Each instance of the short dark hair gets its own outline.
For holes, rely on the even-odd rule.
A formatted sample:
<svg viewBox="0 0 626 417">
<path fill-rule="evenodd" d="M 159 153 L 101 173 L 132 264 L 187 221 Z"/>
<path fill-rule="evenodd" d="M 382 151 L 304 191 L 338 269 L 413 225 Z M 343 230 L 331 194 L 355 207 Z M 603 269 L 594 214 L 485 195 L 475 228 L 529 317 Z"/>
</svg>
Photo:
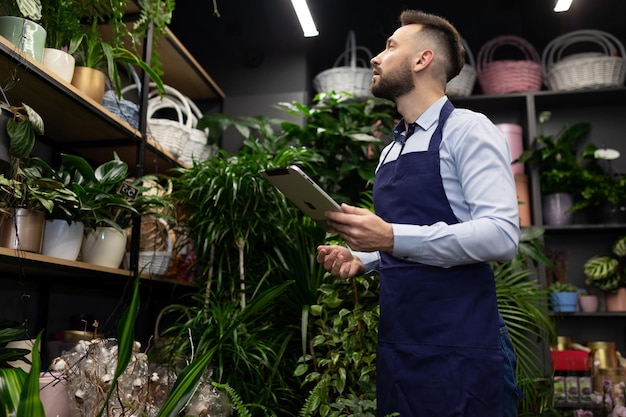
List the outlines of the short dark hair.
<svg viewBox="0 0 626 417">
<path fill-rule="evenodd" d="M 445 18 L 418 10 L 404 10 L 400 16 L 400 22 L 402 26 L 413 24 L 418 24 L 423 26 L 422 32 L 433 38 L 437 43 L 443 47 L 443 52 L 446 56 L 446 66 L 445 70 L 448 81 L 457 76 L 463 67 L 465 59 L 465 50 L 459 33 L 455 27 Z"/>
</svg>

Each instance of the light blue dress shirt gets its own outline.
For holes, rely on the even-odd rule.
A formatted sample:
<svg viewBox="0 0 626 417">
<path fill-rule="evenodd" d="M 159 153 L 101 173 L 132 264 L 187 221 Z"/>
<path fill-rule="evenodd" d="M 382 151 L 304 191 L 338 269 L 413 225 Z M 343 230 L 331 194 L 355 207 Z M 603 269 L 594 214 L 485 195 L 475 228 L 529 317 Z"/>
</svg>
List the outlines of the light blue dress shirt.
<svg viewBox="0 0 626 417">
<path fill-rule="evenodd" d="M 443 128 L 443 138 L 440 148 L 440 168 L 444 189 L 453 212 L 460 223 L 450 225 L 440 222 L 430 225 L 393 224 L 394 240 L 393 255 L 412 261 L 440 267 L 447 267 L 484 261 L 507 261 L 516 254 L 520 235 L 518 205 L 514 179 L 510 168 L 511 158 L 507 140 L 499 130 L 485 115 L 465 109 L 454 109 Z M 427 151 L 430 139 L 437 125 L 440 111 L 448 97 L 444 96 L 427 109 L 416 121 L 418 126 L 403 146 L 397 141 L 393 141 L 382 150 L 379 166 L 397 159 L 400 153 Z M 379 252 L 353 252 L 365 265 L 365 272 L 371 272 L 378 268 Z"/>
</svg>

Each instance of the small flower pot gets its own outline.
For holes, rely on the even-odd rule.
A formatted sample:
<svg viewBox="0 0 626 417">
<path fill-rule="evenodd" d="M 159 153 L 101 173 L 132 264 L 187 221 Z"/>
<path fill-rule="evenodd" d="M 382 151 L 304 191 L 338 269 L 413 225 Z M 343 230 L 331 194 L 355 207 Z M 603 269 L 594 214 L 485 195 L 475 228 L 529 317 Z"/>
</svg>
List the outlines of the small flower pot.
<svg viewBox="0 0 626 417">
<path fill-rule="evenodd" d="M 598 295 L 579 295 L 579 302 L 580 308 L 582 312 L 597 312 L 599 303 Z"/>
<path fill-rule="evenodd" d="M 53 220 L 46 220 L 43 242 L 42 254 L 53 257 L 74 261 L 78 258 L 82 244 L 83 239 L 84 225 L 80 222 L 72 222 L 68 223 L 66 220 L 58 219 Z"/>
<path fill-rule="evenodd" d="M 605 295 L 606 310 L 609 312 L 622 312 L 626 311 L 626 288 L 621 288 L 614 292 L 606 292 Z"/>
<path fill-rule="evenodd" d="M 553 194 L 547 194 L 542 197 L 543 216 L 544 224 L 549 225 L 567 225 L 572 223 L 573 219 L 573 214 L 569 212 L 569 211 L 573 205 L 573 196 L 565 193 L 555 193 Z"/>
<path fill-rule="evenodd" d="M 119 268 L 122 262 L 126 249 L 127 236 L 125 231 L 121 232 L 112 227 L 97 227 L 95 230 L 91 230 L 86 233 L 83 240 L 81 248 L 81 257 L 84 262 L 96 265 L 113 268 Z"/>
<path fill-rule="evenodd" d="M 551 300 L 551 305 L 552 311 L 557 312 L 576 312 L 578 303 L 578 292 L 550 292 Z"/>
</svg>

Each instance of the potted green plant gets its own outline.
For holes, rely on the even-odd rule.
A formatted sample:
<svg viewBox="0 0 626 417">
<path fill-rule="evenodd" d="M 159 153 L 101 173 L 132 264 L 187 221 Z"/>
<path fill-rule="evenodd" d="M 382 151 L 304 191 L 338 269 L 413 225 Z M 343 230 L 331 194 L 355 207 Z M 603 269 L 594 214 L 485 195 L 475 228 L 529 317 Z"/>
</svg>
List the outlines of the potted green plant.
<svg viewBox="0 0 626 417">
<path fill-rule="evenodd" d="M 73 75 L 75 63 L 75 58 L 68 52 L 70 45 L 72 39 L 79 35 L 82 31 L 82 25 L 81 21 L 82 13 L 82 3 L 74 0 L 47 0 L 42 5 L 42 14 L 41 23 L 47 32 L 47 41 L 43 56 L 43 64 L 62 78 L 66 82 L 71 82 Z"/>
<path fill-rule="evenodd" d="M 606 307 L 607 311 L 626 311 L 626 235 L 620 237 L 615 240 L 612 246 L 612 253 L 609 255 L 596 255 L 587 260 L 584 265 L 584 273 L 586 277 L 586 284 L 597 288 L 605 293 Z"/>
<path fill-rule="evenodd" d="M 543 126 L 551 117 L 551 112 L 542 112 L 539 117 L 541 134 L 534 138 L 530 148 L 522 152 L 517 161 L 535 166 L 539 172 L 539 180 L 542 197 L 544 224 L 567 224 L 572 222 L 572 208 L 574 204 L 574 197 L 583 187 L 583 169 L 588 161 L 593 160 L 593 153 L 597 148 L 590 143 L 579 156 L 576 146 L 578 142 L 590 129 L 590 123 L 583 122 L 564 126 L 559 132 L 553 135 L 543 134 Z"/>
<path fill-rule="evenodd" d="M 602 223 L 621 223 L 626 221 L 626 175 L 615 172 L 612 165 L 612 161 L 620 157 L 620 152 L 614 149 L 601 148 L 594 151 L 594 156 L 596 163 L 590 164 L 588 168 L 583 171 L 583 186 L 579 195 L 579 199 L 574 205 L 573 210 L 579 210 L 589 208 L 598 210 L 598 221 Z"/>
<path fill-rule="evenodd" d="M 5 103 L 0 103 L 0 107 L 13 116 L 6 121 L 6 133 L 10 142 L 8 149 L 10 163 L 6 173 L 0 174 L 0 234 L 2 238 L 2 246 L 41 253 L 45 218 L 45 213 L 61 207 L 67 208 L 77 204 L 76 195 L 57 181 L 45 175 L 41 168 L 30 155 L 34 146 L 35 134 L 43 134 L 43 122 L 40 116 L 30 107 L 24 104 L 20 106 L 11 106 Z"/>
<path fill-rule="evenodd" d="M 124 38 L 133 37 L 124 20 L 124 2 L 111 2 L 99 0 L 91 0 L 84 3 L 83 13 L 91 23 L 83 26 L 83 31 L 71 40 L 69 52 L 76 56 L 76 66 L 72 83 L 98 102 L 102 102 L 105 88 L 105 80 L 107 75 L 117 96 L 121 98 L 122 80 L 119 72 L 118 65 L 125 65 L 128 69 L 131 66 L 141 68 L 155 84 L 158 91 L 163 91 L 163 83 L 158 72 L 142 59 L 139 53 L 124 46 Z M 93 80 L 99 81 L 96 85 Z"/>
<path fill-rule="evenodd" d="M 46 30 L 38 23 L 42 16 L 42 5 L 40 0 L 2 0 L 0 3 L 0 35 L 6 38 L 23 52 L 31 56 L 40 63 L 43 62 L 43 50 L 45 46 L 46 38 Z"/>
<path fill-rule="evenodd" d="M 550 285 L 549 289 L 551 302 L 551 307 L 554 312 L 575 312 L 578 304 L 578 288 L 574 285 L 570 283 L 559 282 L 555 282 Z"/>
<path fill-rule="evenodd" d="M 146 176 L 136 179 L 129 178 L 128 165 L 115 154 L 113 159 L 94 168 L 84 158 L 77 155 L 63 154 L 63 161 L 53 177 L 74 191 L 80 203 L 72 218 L 83 223 L 87 232 L 82 249 L 83 259 L 90 263 L 115 267 L 119 266 L 126 250 L 127 234 L 135 220 L 143 216 L 150 216 L 164 218 L 169 221 L 173 221 L 173 204 L 168 196 L 147 193 L 149 187 L 144 184 L 156 179 L 152 176 Z M 95 244 L 103 240 L 105 236 L 118 243 L 114 249 L 102 251 Z M 111 260 L 107 255 L 111 255 Z"/>
</svg>

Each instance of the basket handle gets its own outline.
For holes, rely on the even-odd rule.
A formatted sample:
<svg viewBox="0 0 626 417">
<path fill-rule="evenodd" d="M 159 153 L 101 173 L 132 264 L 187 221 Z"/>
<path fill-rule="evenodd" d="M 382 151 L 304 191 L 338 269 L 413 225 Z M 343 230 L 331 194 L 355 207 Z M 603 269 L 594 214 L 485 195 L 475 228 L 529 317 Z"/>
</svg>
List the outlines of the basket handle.
<svg viewBox="0 0 626 417">
<path fill-rule="evenodd" d="M 610 33 L 598 30 L 585 29 L 571 32 L 558 36 L 549 43 L 542 54 L 542 61 L 544 73 L 550 70 L 558 61 L 562 59 L 562 54 L 567 48 L 576 43 L 583 42 L 595 43 L 601 47 L 604 53 L 608 56 L 614 56 L 618 55 L 623 58 L 626 58 L 626 52 L 622 43 L 614 36 Z"/>
<path fill-rule="evenodd" d="M 186 121 L 182 110 L 180 105 L 177 101 L 165 96 L 157 100 L 153 99 L 149 100 L 148 105 L 147 114 L 147 118 L 150 119 L 155 112 L 161 109 L 175 109 L 177 116 L 177 120 L 180 124 L 185 125 Z"/>
<path fill-rule="evenodd" d="M 350 66 L 353 70 L 357 68 L 357 63 L 361 64 L 362 67 L 368 67 L 370 63 L 361 58 L 357 58 L 357 52 L 360 51 L 365 52 L 369 58 L 373 57 L 371 51 L 367 48 L 363 46 L 357 46 L 356 41 L 355 34 L 353 30 L 349 30 L 348 36 L 345 49 L 339 56 L 334 63 L 333 67 L 337 67 L 343 58 L 344 66 Z"/>
<path fill-rule="evenodd" d="M 189 129 L 193 128 L 195 118 L 190 107 L 189 102 L 184 95 L 183 95 L 177 90 L 167 85 L 164 85 L 164 94 L 161 98 L 157 90 L 151 90 L 148 95 L 149 99 L 148 102 L 148 113 L 150 117 L 156 109 L 152 108 L 162 101 L 167 106 L 158 108 L 162 108 L 170 107 L 180 111 L 182 115 L 179 114 L 179 122 Z M 152 88 L 156 87 L 156 84 L 150 82 L 150 87 Z"/>
<path fill-rule="evenodd" d="M 505 35 L 494 38 L 483 45 L 479 51 L 477 59 L 478 71 L 480 72 L 485 65 L 493 60 L 494 51 L 500 46 L 509 45 L 515 46 L 521 50 L 527 60 L 531 60 L 540 64 L 541 61 L 537 51 L 529 42 L 522 38 L 514 35 Z"/>
<path fill-rule="evenodd" d="M 475 60 L 470 48 L 465 39 L 461 38 L 461 42 L 464 48 L 466 57 L 467 59 L 467 64 L 470 66 L 475 68 Z"/>
</svg>

